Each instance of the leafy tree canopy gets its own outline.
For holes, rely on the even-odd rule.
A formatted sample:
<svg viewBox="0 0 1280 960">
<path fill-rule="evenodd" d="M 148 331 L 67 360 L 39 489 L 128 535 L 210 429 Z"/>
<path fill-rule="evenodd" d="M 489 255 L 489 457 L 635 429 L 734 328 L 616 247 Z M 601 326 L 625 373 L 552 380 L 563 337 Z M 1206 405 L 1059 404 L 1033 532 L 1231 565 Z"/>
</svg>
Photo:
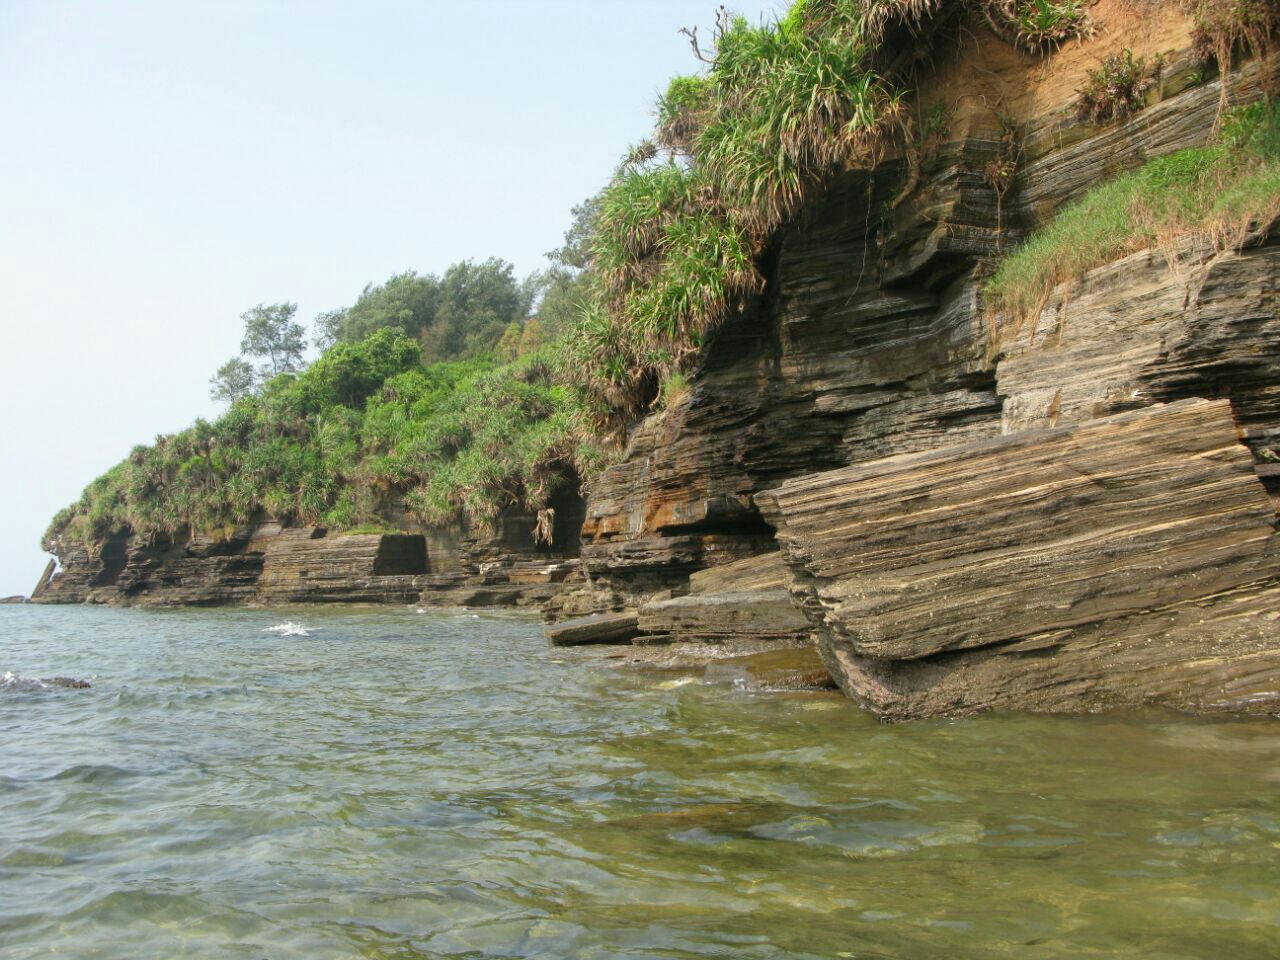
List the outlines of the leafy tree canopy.
<svg viewBox="0 0 1280 960">
<path fill-rule="evenodd" d="M 235 357 L 230 359 L 220 367 L 210 381 L 211 397 L 216 401 L 230 403 L 250 394 L 255 388 L 257 381 L 256 373 L 252 365 L 242 357 Z"/>
<path fill-rule="evenodd" d="M 306 347 L 305 332 L 301 325 L 293 321 L 298 305 L 286 302 L 268 305 L 260 304 L 241 315 L 245 325 L 241 348 L 242 354 L 264 360 L 259 372 L 264 377 L 297 372 L 303 367 L 303 353 Z"/>
<path fill-rule="evenodd" d="M 482 262 L 464 261 L 453 264 L 440 276 L 409 271 L 394 275 L 381 285 L 367 285 L 353 306 L 319 315 L 315 322 L 317 342 L 325 346 L 333 343 L 359 341 L 380 330 L 392 329 L 419 340 L 429 361 L 452 360 L 493 350 L 510 324 L 524 322 L 538 291 L 536 277 L 522 283 L 516 277 L 511 263 L 492 257 Z"/>
</svg>

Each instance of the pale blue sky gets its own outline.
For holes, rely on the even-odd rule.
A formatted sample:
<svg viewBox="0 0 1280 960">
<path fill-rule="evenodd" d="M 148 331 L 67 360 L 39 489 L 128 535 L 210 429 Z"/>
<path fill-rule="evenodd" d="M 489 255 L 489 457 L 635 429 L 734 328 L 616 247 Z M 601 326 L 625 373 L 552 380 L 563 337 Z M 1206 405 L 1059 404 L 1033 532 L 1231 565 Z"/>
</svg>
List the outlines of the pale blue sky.
<svg viewBox="0 0 1280 960">
<path fill-rule="evenodd" d="M 0 0 L 0 319 L 0 595 L 29 592 L 45 561 L 37 542 L 51 515 L 136 445 L 218 411 L 208 399 L 207 377 L 238 347 L 241 313 L 258 302 L 297 301 L 301 319 L 352 302 L 365 284 L 407 269 L 436 273 L 460 258 L 505 257 L 523 274 L 537 268 L 568 225 L 570 208 L 604 184 L 620 155 L 651 127 L 653 99 L 668 77 L 697 67 L 678 27 L 713 22 L 713 0 L 492 0 L 488 2 L 82 2 Z M 786 6 L 781 0 L 735 4 L 752 19 Z"/>
</svg>

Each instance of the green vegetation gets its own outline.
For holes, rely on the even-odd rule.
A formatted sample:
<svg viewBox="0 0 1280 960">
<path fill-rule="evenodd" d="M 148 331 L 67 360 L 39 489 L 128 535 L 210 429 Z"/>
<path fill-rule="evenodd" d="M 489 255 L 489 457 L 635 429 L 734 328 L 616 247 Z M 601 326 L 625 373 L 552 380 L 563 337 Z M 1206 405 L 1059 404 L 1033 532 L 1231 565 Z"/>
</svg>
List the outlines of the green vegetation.
<svg viewBox="0 0 1280 960">
<path fill-rule="evenodd" d="M 318 525 L 344 532 L 382 532 L 402 504 L 424 522 L 464 521 L 483 527 L 509 506 L 539 511 L 562 487 L 600 469 L 604 455 L 588 428 L 581 394 L 565 383 L 560 336 L 572 323 L 585 281 L 586 238 L 596 206 L 591 201 L 577 208 L 563 247 L 549 254 L 550 268 L 518 282 L 510 265 L 497 259 L 454 264 L 441 277 L 405 272 L 365 288 L 354 305 L 316 318 L 316 340 L 324 352 L 304 370 L 302 329 L 294 322 L 295 304 L 260 305 L 244 314 L 243 355 L 224 364 L 211 381 L 215 398 L 230 404 L 224 416 L 135 448 L 127 459 L 88 485 L 78 502 L 57 515 L 46 533 L 46 544 L 61 535 L 93 544 L 122 529 L 142 537 L 191 531 L 222 537 L 266 517 L 288 524 Z M 259 371 L 249 361 L 266 358 Z"/>
<path fill-rule="evenodd" d="M 512 265 L 494 257 L 482 262 L 463 261 L 450 266 L 442 276 L 420 275 L 412 271 L 395 275 L 382 285 L 367 285 L 354 306 L 321 314 L 315 321 L 316 340 L 323 348 L 338 342 L 356 342 L 381 329 L 392 328 L 421 342 L 427 361 L 453 360 L 489 351 L 511 323 L 523 323 L 538 290 L 517 280 Z"/>
<path fill-rule="evenodd" d="M 583 442 L 575 393 L 552 382 L 549 362 L 540 354 L 501 366 L 489 355 L 426 366 L 417 343 L 395 330 L 385 328 L 356 343 L 338 343 L 301 374 L 272 378 L 258 394 L 238 399 L 224 416 L 134 449 L 127 459 L 88 486 L 78 503 L 56 517 L 47 536 L 64 534 L 93 543 L 124 527 L 141 536 L 192 530 L 224 535 L 263 515 L 283 522 L 358 529 L 380 523 L 392 498 L 401 498 L 421 520 L 441 522 L 463 517 L 484 524 L 510 504 L 538 509 L 578 470 L 592 469 L 596 452 Z"/>
<path fill-rule="evenodd" d="M 1092 268 L 1137 251 L 1160 245 L 1174 259 L 1173 242 L 1181 237 L 1200 236 L 1220 249 L 1240 247 L 1280 218 L 1280 112 L 1274 104 L 1258 103 L 1227 115 L 1219 141 L 1209 146 L 1184 150 L 1151 161 L 1139 169 L 1099 186 L 1063 210 L 1053 221 L 1002 262 L 985 288 L 989 308 L 1024 319 L 1042 309 L 1054 287 Z"/>
<path fill-rule="evenodd" d="M 995 32 L 1009 42 L 1033 53 L 1039 53 L 1053 48 L 1073 37 L 1088 35 L 1093 27 L 1087 12 L 1088 0 L 983 0 L 978 6 Z"/>
</svg>

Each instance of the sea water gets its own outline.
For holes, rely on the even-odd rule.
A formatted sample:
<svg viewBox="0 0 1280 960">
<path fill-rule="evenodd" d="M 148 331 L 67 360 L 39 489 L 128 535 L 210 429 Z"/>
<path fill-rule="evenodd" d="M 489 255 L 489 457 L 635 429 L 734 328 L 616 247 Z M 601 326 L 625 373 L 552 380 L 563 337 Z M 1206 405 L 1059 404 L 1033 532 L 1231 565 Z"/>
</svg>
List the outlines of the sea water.
<svg viewBox="0 0 1280 960">
<path fill-rule="evenodd" d="M 1271 958 L 1280 954 L 1280 720 L 1202 719 L 1163 713 L 1065 718 L 1011 715 L 884 726 L 836 694 L 752 693 L 687 676 L 622 670 L 606 649 L 550 650 L 530 615 L 376 609 L 353 611 L 155 611 L 0 606 L 0 843 L 0 956 L 99 958 L 738 958 Z M 52 675 L 89 680 L 88 690 L 39 683 Z"/>
</svg>

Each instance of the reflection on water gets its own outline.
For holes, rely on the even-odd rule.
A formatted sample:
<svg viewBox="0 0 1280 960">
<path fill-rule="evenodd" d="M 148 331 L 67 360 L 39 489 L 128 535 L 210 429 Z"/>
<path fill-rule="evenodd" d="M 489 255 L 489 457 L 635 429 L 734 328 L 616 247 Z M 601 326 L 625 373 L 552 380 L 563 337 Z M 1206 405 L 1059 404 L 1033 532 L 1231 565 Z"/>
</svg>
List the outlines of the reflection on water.
<svg viewBox="0 0 1280 960">
<path fill-rule="evenodd" d="M 87 678 L 91 689 L 11 685 L 0 696 L 0 956 L 125 958 L 750 957 L 951 958 L 1274 958 L 1280 938 L 1280 725 L 1270 720 L 1204 720 L 1168 715 L 1060 719 L 1013 716 L 883 727 L 833 694 L 762 694 L 618 671 L 596 650 L 547 653 L 537 622 L 527 617 L 390 611 L 288 613 L 310 636 L 263 632 L 286 618 L 277 612 L 165 612 L 0 607 L 0 674 Z"/>
</svg>

